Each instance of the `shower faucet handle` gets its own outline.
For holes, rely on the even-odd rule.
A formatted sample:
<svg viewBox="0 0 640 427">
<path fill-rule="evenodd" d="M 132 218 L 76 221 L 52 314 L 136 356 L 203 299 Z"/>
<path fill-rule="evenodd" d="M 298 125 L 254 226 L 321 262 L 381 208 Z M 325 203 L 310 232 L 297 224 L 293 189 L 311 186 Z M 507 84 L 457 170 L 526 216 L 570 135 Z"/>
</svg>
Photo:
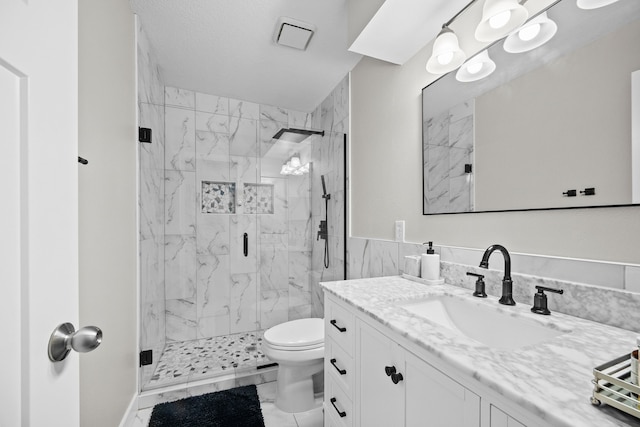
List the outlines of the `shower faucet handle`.
<svg viewBox="0 0 640 427">
<path fill-rule="evenodd" d="M 319 228 L 320 228 L 318 232 L 317 233 L 317 240 L 321 239 L 326 240 L 328 235 L 327 224 L 326 220 L 321 220 L 320 223 Z"/>
</svg>

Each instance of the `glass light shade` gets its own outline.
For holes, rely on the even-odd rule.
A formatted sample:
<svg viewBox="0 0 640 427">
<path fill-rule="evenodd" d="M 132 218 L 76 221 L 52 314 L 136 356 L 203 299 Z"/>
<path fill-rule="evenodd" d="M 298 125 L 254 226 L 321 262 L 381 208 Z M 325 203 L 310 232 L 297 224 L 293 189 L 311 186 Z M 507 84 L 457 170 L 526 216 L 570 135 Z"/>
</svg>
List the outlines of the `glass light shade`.
<svg viewBox="0 0 640 427">
<path fill-rule="evenodd" d="M 485 42 L 492 42 L 505 36 L 523 24 L 527 19 L 529 15 L 527 9 L 516 0 L 485 0 L 483 8 L 482 18 L 475 31 L 475 37 L 478 41 Z"/>
<path fill-rule="evenodd" d="M 439 64 L 445 66 L 452 62 L 454 56 L 453 52 L 446 52 L 437 56 L 437 59 Z"/>
<path fill-rule="evenodd" d="M 602 7 L 609 5 L 618 1 L 619 0 L 577 0 L 577 6 L 582 9 L 594 9 Z"/>
<path fill-rule="evenodd" d="M 540 24 L 536 23 L 528 26 L 523 27 L 519 30 L 517 32 L 519 39 L 526 42 L 531 40 L 538 36 L 540 32 L 541 28 Z"/>
<path fill-rule="evenodd" d="M 511 17 L 511 10 L 505 10 L 489 18 L 489 26 L 494 29 L 499 29 L 505 26 L 509 21 Z"/>
<path fill-rule="evenodd" d="M 293 156 L 290 161 L 290 164 L 292 168 L 299 168 L 301 165 L 300 158 L 296 156 Z"/>
<path fill-rule="evenodd" d="M 432 54 L 426 65 L 426 70 L 433 74 L 445 74 L 459 67 L 465 61 L 466 57 L 465 53 L 460 49 L 458 39 L 454 32 L 447 27 L 441 30 L 434 43 Z"/>
<path fill-rule="evenodd" d="M 469 73 L 474 75 L 478 73 L 482 70 L 484 64 L 480 61 L 471 61 L 466 67 L 466 69 Z"/>
<path fill-rule="evenodd" d="M 456 79 L 461 82 L 473 82 L 485 78 L 494 72 L 496 68 L 495 62 L 490 58 L 487 50 L 486 49 L 475 56 L 460 67 L 456 74 Z"/>
<path fill-rule="evenodd" d="M 503 45 L 504 51 L 511 53 L 520 53 L 532 50 L 541 46 L 553 38 L 556 33 L 558 28 L 555 22 L 548 18 L 546 12 L 537 16 L 525 24 L 506 38 Z M 538 33 L 534 34 L 535 27 L 539 27 Z M 534 33 L 533 37 L 528 40 L 526 39 Z M 524 31 L 524 37 L 522 34 Z"/>
</svg>

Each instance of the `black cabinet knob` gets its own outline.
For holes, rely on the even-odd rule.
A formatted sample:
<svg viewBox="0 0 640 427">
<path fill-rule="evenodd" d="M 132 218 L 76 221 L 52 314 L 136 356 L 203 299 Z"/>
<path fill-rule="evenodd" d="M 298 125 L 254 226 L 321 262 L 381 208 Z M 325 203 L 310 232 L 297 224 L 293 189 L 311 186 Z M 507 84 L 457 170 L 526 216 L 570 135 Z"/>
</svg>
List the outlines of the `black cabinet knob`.
<svg viewBox="0 0 640 427">
<path fill-rule="evenodd" d="M 400 373 L 395 373 L 391 375 L 391 379 L 394 384 L 398 384 L 399 382 L 403 380 L 403 375 Z"/>
<path fill-rule="evenodd" d="M 387 376 L 391 377 L 391 379 L 394 384 L 397 384 L 404 379 L 402 374 L 397 372 L 397 370 L 395 366 L 385 366 L 385 372 Z"/>
</svg>

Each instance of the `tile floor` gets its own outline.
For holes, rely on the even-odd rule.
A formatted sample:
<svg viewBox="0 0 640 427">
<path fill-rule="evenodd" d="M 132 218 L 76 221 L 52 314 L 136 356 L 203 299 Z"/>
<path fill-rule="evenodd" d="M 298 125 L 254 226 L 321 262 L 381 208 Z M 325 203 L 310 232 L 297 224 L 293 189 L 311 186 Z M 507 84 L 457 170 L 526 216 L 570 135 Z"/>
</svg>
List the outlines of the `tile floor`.
<svg viewBox="0 0 640 427">
<path fill-rule="evenodd" d="M 239 370 L 253 368 L 271 363 L 261 351 L 263 331 L 257 331 L 182 342 L 173 342 L 167 343 L 152 377 L 143 389 L 147 390 L 181 383 L 192 382 L 221 375 L 232 373 Z"/>
<path fill-rule="evenodd" d="M 261 404 L 261 408 L 265 424 L 265 427 L 323 427 L 322 398 L 316 398 L 316 408 L 306 412 L 292 414 L 283 412 L 275 406 L 276 382 L 270 382 L 256 386 Z M 129 427 L 147 427 L 152 413 L 152 407 L 138 411 L 134 423 Z"/>
</svg>

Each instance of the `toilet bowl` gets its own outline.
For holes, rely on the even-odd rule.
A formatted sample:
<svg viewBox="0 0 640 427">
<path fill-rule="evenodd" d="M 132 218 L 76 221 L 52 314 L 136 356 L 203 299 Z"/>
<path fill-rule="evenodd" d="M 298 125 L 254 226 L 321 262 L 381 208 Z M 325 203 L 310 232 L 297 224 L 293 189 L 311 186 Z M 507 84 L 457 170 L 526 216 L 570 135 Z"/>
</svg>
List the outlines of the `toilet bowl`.
<svg viewBox="0 0 640 427">
<path fill-rule="evenodd" d="M 262 348 L 263 353 L 272 361 L 278 363 L 276 406 L 283 411 L 291 413 L 308 411 L 315 406 L 312 375 L 323 371 L 324 363 L 324 321 L 320 318 L 309 318 L 286 322 L 265 330 Z"/>
</svg>

